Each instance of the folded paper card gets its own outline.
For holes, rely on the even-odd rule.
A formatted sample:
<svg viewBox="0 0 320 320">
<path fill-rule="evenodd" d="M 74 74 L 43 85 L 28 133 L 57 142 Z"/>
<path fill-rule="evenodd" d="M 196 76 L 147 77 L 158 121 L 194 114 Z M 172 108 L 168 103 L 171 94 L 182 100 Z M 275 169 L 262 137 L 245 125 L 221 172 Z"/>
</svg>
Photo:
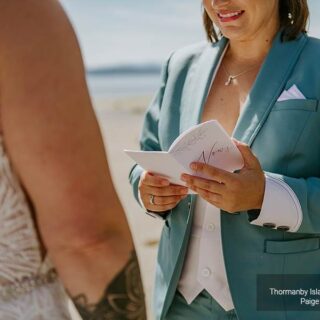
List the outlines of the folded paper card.
<svg viewBox="0 0 320 320">
<path fill-rule="evenodd" d="M 180 179 L 181 173 L 186 173 L 201 176 L 189 168 L 190 163 L 195 162 L 202 162 L 230 172 L 241 169 L 244 164 L 242 156 L 240 152 L 235 144 L 221 125 L 215 120 L 211 120 L 192 127 L 180 135 L 172 144 L 168 152 L 162 151 L 140 151 L 124 150 L 134 161 L 147 171 L 167 177 L 171 183 L 182 185 L 186 184 Z"/>
</svg>

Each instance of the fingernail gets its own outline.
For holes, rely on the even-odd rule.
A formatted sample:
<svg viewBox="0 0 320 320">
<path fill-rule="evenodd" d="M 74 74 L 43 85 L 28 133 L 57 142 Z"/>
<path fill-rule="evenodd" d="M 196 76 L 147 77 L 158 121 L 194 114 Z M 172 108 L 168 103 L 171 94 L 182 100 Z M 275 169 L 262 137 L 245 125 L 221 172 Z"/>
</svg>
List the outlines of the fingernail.
<svg viewBox="0 0 320 320">
<path fill-rule="evenodd" d="M 193 170 L 197 170 L 197 165 L 195 163 L 191 163 L 190 166 L 191 169 Z"/>
<path fill-rule="evenodd" d="M 183 174 L 181 176 L 181 180 L 186 181 L 187 179 L 187 175 Z"/>
</svg>

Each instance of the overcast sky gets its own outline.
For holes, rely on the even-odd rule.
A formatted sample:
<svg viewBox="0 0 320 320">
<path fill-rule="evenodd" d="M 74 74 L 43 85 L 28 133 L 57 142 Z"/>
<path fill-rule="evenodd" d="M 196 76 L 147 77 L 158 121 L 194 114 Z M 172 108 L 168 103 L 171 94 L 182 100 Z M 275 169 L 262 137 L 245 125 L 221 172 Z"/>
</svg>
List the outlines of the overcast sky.
<svg viewBox="0 0 320 320">
<path fill-rule="evenodd" d="M 133 63 L 161 63 L 172 50 L 191 43 L 205 39 L 201 18 L 201 0 L 95 0 L 60 0 L 69 15 L 78 35 L 87 67 L 94 67 Z M 320 0 L 309 0 L 311 16 L 310 34 L 320 38 Z"/>
</svg>

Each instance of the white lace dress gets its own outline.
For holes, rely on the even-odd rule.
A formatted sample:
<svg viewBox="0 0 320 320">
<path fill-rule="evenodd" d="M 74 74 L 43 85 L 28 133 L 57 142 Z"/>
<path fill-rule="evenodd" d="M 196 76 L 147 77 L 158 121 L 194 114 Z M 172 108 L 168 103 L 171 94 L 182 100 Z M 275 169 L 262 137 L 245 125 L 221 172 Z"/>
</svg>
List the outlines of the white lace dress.
<svg viewBox="0 0 320 320">
<path fill-rule="evenodd" d="M 48 259 L 42 260 L 41 255 L 41 248 L 35 227 L 31 212 L 32 212 L 25 195 L 12 169 L 4 148 L 3 140 L 0 135 L 0 320 L 70 320 L 71 318 L 68 311 L 66 294 L 62 286 L 57 277 L 56 273 Z"/>
</svg>

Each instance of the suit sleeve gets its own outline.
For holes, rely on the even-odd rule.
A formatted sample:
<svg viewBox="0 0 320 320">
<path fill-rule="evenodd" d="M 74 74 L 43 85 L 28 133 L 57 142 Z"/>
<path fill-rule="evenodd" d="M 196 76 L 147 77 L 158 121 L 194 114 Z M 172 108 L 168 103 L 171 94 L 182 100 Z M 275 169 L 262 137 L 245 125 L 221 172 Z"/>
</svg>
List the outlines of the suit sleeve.
<svg viewBox="0 0 320 320">
<path fill-rule="evenodd" d="M 146 112 L 143 125 L 142 131 L 140 137 L 140 146 L 141 150 L 148 151 L 161 151 L 160 142 L 159 144 L 158 126 L 160 114 L 160 111 L 166 86 L 168 75 L 168 71 L 169 63 L 172 53 L 164 64 L 162 68 L 161 75 L 161 83 L 159 88 L 156 94 Z M 138 203 L 141 205 L 139 199 L 138 187 L 141 174 L 144 170 L 142 167 L 136 164 L 134 165 L 129 174 L 129 180 L 132 186 L 134 195 Z"/>
</svg>

